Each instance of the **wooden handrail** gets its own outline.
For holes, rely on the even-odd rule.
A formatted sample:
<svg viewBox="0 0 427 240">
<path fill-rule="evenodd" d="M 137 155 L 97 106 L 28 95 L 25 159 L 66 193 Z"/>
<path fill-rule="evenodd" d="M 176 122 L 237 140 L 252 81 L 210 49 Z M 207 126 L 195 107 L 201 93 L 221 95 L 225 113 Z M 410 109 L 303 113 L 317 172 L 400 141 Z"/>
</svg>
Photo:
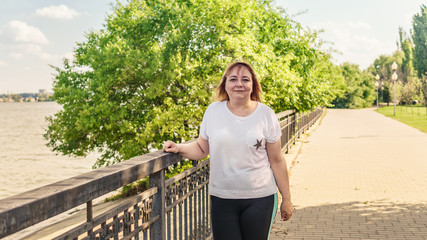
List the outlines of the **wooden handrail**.
<svg viewBox="0 0 427 240">
<path fill-rule="evenodd" d="M 116 190 L 121 187 L 140 179 L 150 175 L 154 175 L 181 161 L 181 156 L 177 154 L 166 153 L 162 151 L 158 151 L 140 156 L 106 167 L 89 172 L 64 180 L 0 200 L 0 238 L 7 236 L 80 205 L 87 203 L 88 209 L 88 221 L 92 221 L 91 201 L 96 198 Z M 296 133 L 300 133 L 310 126 L 304 126 L 297 129 L 297 124 L 303 118 L 309 118 L 303 121 L 305 125 L 310 125 L 321 115 L 322 110 L 316 110 L 316 114 L 298 114 L 293 110 L 289 110 L 277 114 L 278 119 L 281 120 L 282 132 L 282 138 L 287 142 L 282 141 L 282 148 L 288 149 L 290 144 L 294 144 L 296 137 Z M 164 194 L 165 189 L 158 189 L 159 193 Z"/>
</svg>

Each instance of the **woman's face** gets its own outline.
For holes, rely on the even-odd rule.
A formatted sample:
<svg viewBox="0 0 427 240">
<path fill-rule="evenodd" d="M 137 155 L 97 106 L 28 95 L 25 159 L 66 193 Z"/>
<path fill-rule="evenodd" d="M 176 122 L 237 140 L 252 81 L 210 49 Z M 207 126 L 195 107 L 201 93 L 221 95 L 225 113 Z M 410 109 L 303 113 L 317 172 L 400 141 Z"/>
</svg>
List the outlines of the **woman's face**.
<svg viewBox="0 0 427 240">
<path fill-rule="evenodd" d="M 250 95 L 251 97 L 253 83 L 251 74 L 248 69 L 244 66 L 239 65 L 231 69 L 230 73 L 226 80 L 225 89 L 228 95 L 230 100 L 245 100 L 250 99 Z"/>
</svg>

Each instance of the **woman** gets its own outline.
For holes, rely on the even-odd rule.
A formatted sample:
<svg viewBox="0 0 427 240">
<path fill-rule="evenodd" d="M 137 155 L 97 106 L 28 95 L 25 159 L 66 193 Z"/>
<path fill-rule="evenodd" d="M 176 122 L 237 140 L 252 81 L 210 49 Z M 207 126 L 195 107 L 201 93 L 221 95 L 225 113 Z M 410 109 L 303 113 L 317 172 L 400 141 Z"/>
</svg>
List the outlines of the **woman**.
<svg viewBox="0 0 427 240">
<path fill-rule="evenodd" d="M 278 120 L 273 110 L 262 103 L 260 99 L 261 87 L 253 69 L 250 64 L 243 62 L 234 62 L 227 68 L 217 89 L 219 102 L 212 103 L 206 110 L 200 128 L 200 134 L 196 142 L 185 144 L 176 144 L 171 141 L 164 142 L 163 149 L 167 152 L 180 153 L 183 157 L 195 160 L 204 158 L 210 153 L 210 172 L 209 193 L 211 201 L 211 213 L 214 240 L 259 240 L 268 239 L 271 227 L 277 208 L 277 187 L 282 195 L 283 200 L 280 206 L 282 220 L 290 220 L 294 209 L 291 201 L 288 172 L 281 148 L 281 132 Z"/>
</svg>

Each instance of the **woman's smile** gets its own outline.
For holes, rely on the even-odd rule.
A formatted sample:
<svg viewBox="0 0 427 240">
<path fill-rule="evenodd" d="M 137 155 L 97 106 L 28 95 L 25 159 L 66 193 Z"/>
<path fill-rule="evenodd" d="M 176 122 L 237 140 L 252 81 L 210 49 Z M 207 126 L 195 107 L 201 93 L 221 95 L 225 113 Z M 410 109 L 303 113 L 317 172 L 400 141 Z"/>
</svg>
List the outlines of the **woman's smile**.
<svg viewBox="0 0 427 240">
<path fill-rule="evenodd" d="M 236 98 L 234 99 L 236 100 L 238 99 L 243 100 L 250 100 L 250 96 L 252 92 L 252 87 L 253 83 L 250 72 L 249 71 L 246 67 L 236 67 L 231 70 L 230 74 L 227 78 L 225 86 L 225 89 L 230 99 Z"/>
</svg>

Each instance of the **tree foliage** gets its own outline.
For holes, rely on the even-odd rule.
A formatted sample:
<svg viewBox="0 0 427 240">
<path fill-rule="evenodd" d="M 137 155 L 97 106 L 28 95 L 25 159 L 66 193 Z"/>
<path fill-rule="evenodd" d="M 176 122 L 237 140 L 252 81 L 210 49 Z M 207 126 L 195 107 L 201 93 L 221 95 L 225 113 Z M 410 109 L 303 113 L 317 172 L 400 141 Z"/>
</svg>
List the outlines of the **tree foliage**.
<svg viewBox="0 0 427 240">
<path fill-rule="evenodd" d="M 403 34 L 404 38 L 401 38 L 400 45 L 401 50 L 396 51 L 391 55 L 380 55 L 368 69 L 368 70 L 374 77 L 377 73 L 380 77 L 380 84 L 382 88 L 379 93 L 380 95 L 380 100 L 387 103 L 392 102 L 394 98 L 400 103 L 405 104 L 409 104 L 413 101 L 422 99 L 420 79 L 416 75 L 412 65 L 413 61 L 413 57 L 412 52 L 413 46 L 410 39 Z M 391 67 L 393 62 L 396 62 L 397 66 L 396 73 L 398 77 L 397 81 L 394 84 L 391 78 L 393 71 Z"/>
<path fill-rule="evenodd" d="M 415 45 L 414 50 L 414 64 L 417 71 L 419 77 L 427 75 L 427 8 L 424 4 L 421 7 L 421 13 L 413 15 L 413 33 L 412 37 Z"/>
<path fill-rule="evenodd" d="M 340 65 L 341 73 L 345 80 L 345 90 L 343 95 L 334 99 L 333 103 L 335 107 L 340 108 L 363 108 L 372 106 L 373 103 L 376 97 L 374 88 L 373 83 L 373 75 L 367 72 L 360 70 L 358 65 L 347 63 Z"/>
<path fill-rule="evenodd" d="M 421 12 L 413 16 L 413 33 L 412 37 L 414 44 L 414 67 L 416 70 L 419 78 L 421 79 L 422 83 L 423 92 L 425 105 L 427 106 L 427 8 L 424 4 L 421 7 Z"/>
<path fill-rule="evenodd" d="M 400 44 L 399 43 L 402 52 L 403 52 L 402 62 L 401 69 L 402 74 L 402 78 L 405 83 L 409 81 L 411 78 L 415 76 L 415 73 L 413 65 L 413 51 L 414 45 L 412 39 L 406 35 L 406 32 L 401 28 L 399 28 Z"/>
<path fill-rule="evenodd" d="M 65 59 L 62 67 L 55 67 L 57 72 L 54 84 L 54 100 L 63 106 L 63 110 L 48 119 L 49 125 L 45 137 L 53 150 L 69 155 L 84 156 L 93 151 L 102 153 L 94 167 L 101 167 L 139 155 L 160 147 L 163 140 L 170 139 L 179 142 L 197 137 L 199 125 L 207 105 L 213 100 L 212 93 L 218 83 L 227 64 L 237 59 L 246 59 L 256 68 L 264 90 L 263 101 L 277 111 L 292 109 L 304 111 L 320 106 L 328 105 L 339 91 L 334 88 L 343 79 L 334 75 L 337 71 L 330 61 L 330 56 L 318 49 L 316 33 L 307 31 L 287 16 L 284 10 L 274 6 L 271 0 L 244 0 L 240 1 L 220 0 L 130 0 L 125 4 L 117 2 L 103 29 L 87 33 L 85 42 L 77 44 L 72 61 Z"/>
</svg>

